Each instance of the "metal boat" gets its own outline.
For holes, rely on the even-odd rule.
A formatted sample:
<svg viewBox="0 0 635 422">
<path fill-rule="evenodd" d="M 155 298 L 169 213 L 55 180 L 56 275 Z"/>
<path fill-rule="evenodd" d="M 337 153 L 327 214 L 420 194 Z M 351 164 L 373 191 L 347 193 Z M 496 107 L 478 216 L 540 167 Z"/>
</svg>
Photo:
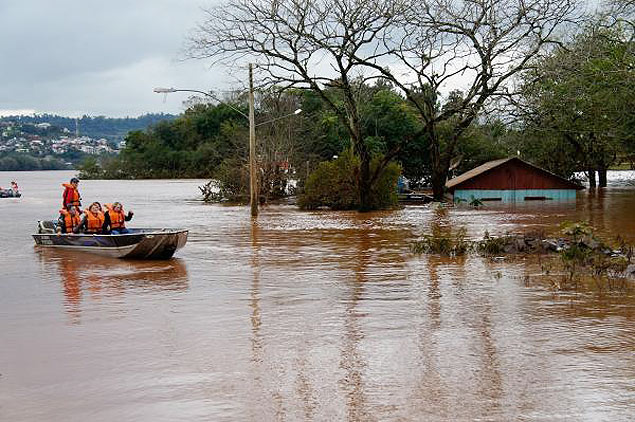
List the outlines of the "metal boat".
<svg viewBox="0 0 635 422">
<path fill-rule="evenodd" d="M 15 191 L 11 189 L 0 189 L 0 198 L 17 198 L 21 197 L 21 193 L 19 191 Z"/>
<path fill-rule="evenodd" d="M 56 226 L 53 221 L 38 221 L 38 233 L 32 235 L 37 245 L 43 247 L 61 248 L 74 251 L 89 252 L 109 257 L 139 259 L 170 259 L 175 252 L 187 243 L 188 230 L 160 228 L 131 228 L 127 234 L 111 234 L 107 235 L 97 234 L 57 234 L 55 230 Z"/>
</svg>

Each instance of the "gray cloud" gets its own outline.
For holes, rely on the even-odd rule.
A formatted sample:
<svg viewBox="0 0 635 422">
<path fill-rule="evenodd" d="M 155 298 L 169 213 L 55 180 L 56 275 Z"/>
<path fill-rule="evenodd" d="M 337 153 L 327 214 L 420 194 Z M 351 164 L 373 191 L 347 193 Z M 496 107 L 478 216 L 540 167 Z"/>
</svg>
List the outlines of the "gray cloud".
<svg viewBox="0 0 635 422">
<path fill-rule="evenodd" d="M 152 92 L 153 86 L 169 86 L 198 89 L 218 88 L 227 83 L 224 74 L 211 72 L 202 61 L 180 61 L 182 48 L 187 35 L 204 16 L 199 7 L 210 5 L 204 0 L 112 0 L 108 1 L 80 0 L 1 0 L 0 5 L 0 110 L 23 109 L 64 114 L 103 114 L 113 116 L 135 115 L 147 112 L 178 112 L 182 110 L 181 102 L 185 97 L 174 94 L 164 103 L 161 96 Z"/>
</svg>

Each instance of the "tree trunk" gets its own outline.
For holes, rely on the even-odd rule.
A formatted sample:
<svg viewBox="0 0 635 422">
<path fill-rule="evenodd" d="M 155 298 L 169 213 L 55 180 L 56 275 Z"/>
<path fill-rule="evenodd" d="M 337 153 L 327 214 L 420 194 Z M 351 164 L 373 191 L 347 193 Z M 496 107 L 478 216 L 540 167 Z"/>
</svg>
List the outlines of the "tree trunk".
<svg viewBox="0 0 635 422">
<path fill-rule="evenodd" d="M 371 210 L 371 183 L 370 164 L 371 156 L 366 145 L 362 141 L 359 131 L 354 129 L 352 131 L 354 135 L 353 141 L 356 154 L 360 161 L 360 167 L 357 180 L 359 192 L 359 212 L 366 212 Z"/>
<path fill-rule="evenodd" d="M 370 162 L 370 157 L 368 153 L 364 154 L 365 155 L 360 154 L 360 170 L 358 183 L 359 191 L 360 202 L 359 211 L 366 212 L 371 210 L 371 205 Z"/>
<path fill-rule="evenodd" d="M 370 164 L 371 156 L 366 145 L 363 142 L 359 128 L 359 120 L 353 117 L 349 119 L 350 125 L 351 138 L 356 156 L 359 158 L 360 162 L 359 172 L 357 176 L 357 182 L 359 193 L 359 211 L 364 212 L 371 210 L 371 183 Z"/>
<path fill-rule="evenodd" d="M 359 212 L 366 212 L 371 210 L 371 176 L 370 167 L 371 155 L 363 139 L 359 114 L 356 101 L 345 74 L 343 77 L 344 86 L 343 88 L 348 106 L 347 108 L 348 118 L 348 126 L 355 152 L 360 161 L 360 167 L 357 181 L 359 192 Z"/>
<path fill-rule="evenodd" d="M 602 188 L 607 187 L 607 168 L 605 167 L 601 167 L 598 169 L 598 173 L 599 187 Z"/>
<path fill-rule="evenodd" d="M 435 201 L 442 201 L 443 199 L 445 184 L 447 176 L 447 168 L 444 168 L 444 164 L 441 156 L 440 143 L 436 135 L 434 126 L 430 123 L 427 128 L 427 131 L 430 137 L 430 148 L 431 168 L 432 172 L 431 177 L 431 181 L 433 193 L 433 197 Z"/>
<path fill-rule="evenodd" d="M 597 184 L 596 183 L 596 177 L 595 170 L 591 169 L 589 169 L 588 171 L 587 169 L 587 174 L 589 181 L 589 188 L 596 188 Z"/>
<path fill-rule="evenodd" d="M 447 177 L 447 171 L 445 171 L 441 168 L 434 168 L 432 172 L 432 176 L 431 180 L 433 192 L 433 197 L 435 201 L 442 201 L 444 197 L 445 185 Z"/>
</svg>

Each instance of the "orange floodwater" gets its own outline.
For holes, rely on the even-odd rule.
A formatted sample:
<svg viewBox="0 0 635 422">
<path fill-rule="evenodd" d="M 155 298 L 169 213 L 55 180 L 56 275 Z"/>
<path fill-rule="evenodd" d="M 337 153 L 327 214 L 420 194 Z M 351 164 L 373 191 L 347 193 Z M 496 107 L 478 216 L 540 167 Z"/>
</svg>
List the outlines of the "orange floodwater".
<svg viewBox="0 0 635 422">
<path fill-rule="evenodd" d="M 17 178 L 24 196 L 19 199 L 0 199 L 0 251 L 0 421 L 470 421 L 626 421 L 635 419 L 635 289 L 601 293 L 595 291 L 557 292 L 544 283 L 526 282 L 540 268 L 525 259 L 488 260 L 474 256 L 451 258 L 412 255 L 408 245 L 428 229 L 435 213 L 429 206 L 411 206 L 397 211 L 362 214 L 354 212 L 303 212 L 290 205 L 265 206 L 257 220 L 251 221 L 248 207 L 205 204 L 198 200 L 198 180 L 124 181 L 82 181 L 79 187 L 85 202 L 118 200 L 136 213 L 129 226 L 189 228 L 189 243 L 169 261 L 129 261 L 35 247 L 31 237 L 38 219 L 55 218 L 61 202 L 62 184 L 73 172 L 0 173 L 0 185 Z M 635 188 L 610 188 L 602 192 L 580 192 L 575 203 L 451 209 L 447 220 L 467 227 L 470 236 L 539 229 L 554 234 L 560 221 L 588 220 L 605 237 L 622 236 L 635 242 Z"/>
</svg>

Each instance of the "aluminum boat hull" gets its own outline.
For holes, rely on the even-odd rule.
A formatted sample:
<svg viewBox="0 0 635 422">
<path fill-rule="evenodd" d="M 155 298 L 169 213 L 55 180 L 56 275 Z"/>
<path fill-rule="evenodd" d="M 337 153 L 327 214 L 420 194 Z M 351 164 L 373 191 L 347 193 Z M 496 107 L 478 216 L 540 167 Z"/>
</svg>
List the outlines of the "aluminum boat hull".
<svg viewBox="0 0 635 422">
<path fill-rule="evenodd" d="M 117 258 L 144 259 L 170 259 L 176 251 L 187 243 L 188 230 L 166 229 L 130 229 L 130 233 L 115 235 L 75 234 L 38 233 L 32 235 L 37 245 L 43 247 L 58 248 L 92 253 Z"/>
</svg>

